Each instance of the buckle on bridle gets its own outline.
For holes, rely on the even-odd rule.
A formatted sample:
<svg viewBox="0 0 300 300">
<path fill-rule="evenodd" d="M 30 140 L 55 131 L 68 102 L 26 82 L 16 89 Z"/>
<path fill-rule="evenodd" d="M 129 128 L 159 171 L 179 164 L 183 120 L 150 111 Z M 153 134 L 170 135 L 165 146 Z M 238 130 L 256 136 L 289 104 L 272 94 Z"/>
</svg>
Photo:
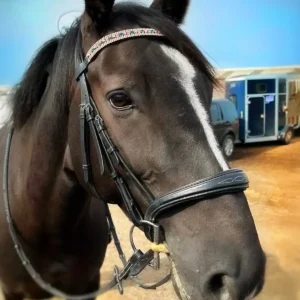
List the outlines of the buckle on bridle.
<svg viewBox="0 0 300 300">
<path fill-rule="evenodd" d="M 88 122 L 94 119 L 94 110 L 91 104 L 90 103 L 86 103 L 85 105 L 84 103 L 84 109 L 86 117 L 86 121 Z"/>
<path fill-rule="evenodd" d="M 139 222 L 143 225 L 150 226 L 152 230 L 151 230 L 153 234 L 153 241 L 150 246 L 150 249 L 145 255 L 147 254 L 147 256 L 151 253 L 153 257 L 151 261 L 149 262 L 149 266 L 156 270 L 159 270 L 160 266 L 160 253 L 168 254 L 169 253 L 167 247 L 163 244 L 160 243 L 160 226 L 161 225 L 150 222 L 150 221 L 143 220 Z M 138 251 L 134 242 L 133 235 L 134 230 L 136 226 L 134 224 L 131 228 L 129 235 L 130 243 L 132 248 L 134 252 Z"/>
<path fill-rule="evenodd" d="M 113 270 L 114 276 L 114 277 L 116 281 L 117 284 L 116 285 L 118 289 L 120 294 L 123 295 L 124 291 L 122 283 L 122 279 L 120 278 L 120 274 L 119 270 L 117 266 L 114 266 L 114 272 Z"/>
<path fill-rule="evenodd" d="M 95 124 L 97 129 L 99 133 L 105 129 L 104 121 L 103 120 L 98 113 L 95 117 Z"/>
</svg>

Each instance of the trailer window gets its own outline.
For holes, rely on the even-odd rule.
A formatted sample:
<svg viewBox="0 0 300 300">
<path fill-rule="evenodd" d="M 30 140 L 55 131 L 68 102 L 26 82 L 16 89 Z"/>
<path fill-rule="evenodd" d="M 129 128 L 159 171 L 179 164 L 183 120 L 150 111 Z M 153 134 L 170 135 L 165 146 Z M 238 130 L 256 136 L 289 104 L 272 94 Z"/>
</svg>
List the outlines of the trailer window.
<svg viewBox="0 0 300 300">
<path fill-rule="evenodd" d="M 248 95 L 253 94 L 253 95 L 262 94 L 270 94 L 275 93 L 276 89 L 276 80 L 274 79 L 250 79 L 252 80 L 248 80 L 248 86 L 247 84 L 248 90 Z"/>
<path fill-rule="evenodd" d="M 266 84 L 264 83 L 257 83 L 256 86 L 256 91 L 259 95 L 260 94 L 266 93 L 267 89 Z"/>
</svg>

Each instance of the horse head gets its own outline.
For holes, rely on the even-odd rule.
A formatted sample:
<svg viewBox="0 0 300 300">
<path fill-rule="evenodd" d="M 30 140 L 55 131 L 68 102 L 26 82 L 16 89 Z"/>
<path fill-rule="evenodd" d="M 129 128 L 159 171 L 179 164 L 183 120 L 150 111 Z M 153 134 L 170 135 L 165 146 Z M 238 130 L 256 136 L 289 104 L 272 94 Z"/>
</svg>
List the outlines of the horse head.
<svg viewBox="0 0 300 300">
<path fill-rule="evenodd" d="M 194 44 L 179 27 L 188 11 L 189 0 L 155 0 L 149 8 L 131 4 L 114 4 L 113 0 L 86 0 L 84 12 L 80 20 L 79 40 L 74 61 L 77 67 L 76 74 L 78 84 L 74 84 L 70 108 L 68 136 L 70 153 L 70 164 L 82 185 L 92 194 L 96 194 L 104 201 L 117 203 L 131 220 L 144 231 L 149 239 L 153 239 L 150 229 L 141 222 L 145 219 L 160 226 L 160 239 L 168 247 L 172 268 L 174 287 L 182 299 L 245 299 L 258 293 L 262 287 L 265 267 L 265 256 L 261 247 L 244 191 L 248 181 L 242 171 L 231 170 L 218 144 L 211 126 L 209 111 L 215 79 L 212 67 Z"/>
</svg>

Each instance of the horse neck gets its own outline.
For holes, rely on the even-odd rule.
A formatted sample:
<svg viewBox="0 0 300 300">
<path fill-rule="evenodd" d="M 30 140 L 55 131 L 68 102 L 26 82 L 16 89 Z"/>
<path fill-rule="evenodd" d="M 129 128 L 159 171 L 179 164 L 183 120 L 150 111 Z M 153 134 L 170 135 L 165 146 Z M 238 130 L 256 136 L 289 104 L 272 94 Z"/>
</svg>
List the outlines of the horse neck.
<svg viewBox="0 0 300 300">
<path fill-rule="evenodd" d="M 70 164 L 69 159 L 67 135 L 68 127 L 68 112 L 60 111 L 54 100 L 54 94 L 50 87 L 49 92 L 45 95 L 36 111 L 24 126 L 19 130 L 15 130 L 11 152 L 11 162 L 9 180 L 12 192 L 11 199 L 13 206 L 13 217 L 17 220 L 22 220 L 26 215 L 27 221 L 27 226 L 22 227 L 22 233 L 28 241 L 35 239 L 42 234 L 49 234 L 54 238 L 49 242 L 57 243 L 62 235 L 73 232 L 87 213 L 89 201 L 87 201 L 87 195 L 79 184 L 75 175 L 69 167 Z"/>
</svg>

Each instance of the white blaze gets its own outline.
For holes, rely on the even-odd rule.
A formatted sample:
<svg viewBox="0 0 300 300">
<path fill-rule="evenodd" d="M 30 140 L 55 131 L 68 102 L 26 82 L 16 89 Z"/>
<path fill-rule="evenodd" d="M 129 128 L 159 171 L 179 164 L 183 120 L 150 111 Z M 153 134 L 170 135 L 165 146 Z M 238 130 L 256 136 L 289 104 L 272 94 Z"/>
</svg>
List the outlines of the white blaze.
<svg viewBox="0 0 300 300">
<path fill-rule="evenodd" d="M 179 75 L 177 79 L 188 96 L 190 103 L 194 110 L 202 126 L 207 139 L 209 145 L 216 158 L 216 159 L 223 170 L 228 170 L 229 168 L 227 163 L 220 149 L 219 144 L 216 138 L 212 128 L 209 123 L 209 118 L 205 109 L 201 102 L 200 96 L 197 93 L 194 82 L 194 78 L 196 77 L 196 71 L 188 59 L 177 50 L 173 48 L 164 45 L 160 45 L 164 53 L 178 65 L 179 71 Z"/>
</svg>

